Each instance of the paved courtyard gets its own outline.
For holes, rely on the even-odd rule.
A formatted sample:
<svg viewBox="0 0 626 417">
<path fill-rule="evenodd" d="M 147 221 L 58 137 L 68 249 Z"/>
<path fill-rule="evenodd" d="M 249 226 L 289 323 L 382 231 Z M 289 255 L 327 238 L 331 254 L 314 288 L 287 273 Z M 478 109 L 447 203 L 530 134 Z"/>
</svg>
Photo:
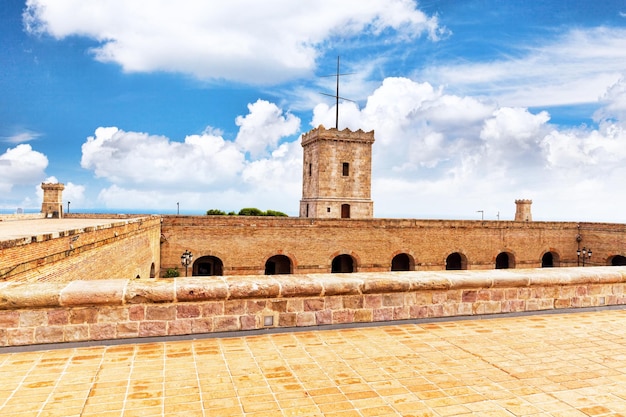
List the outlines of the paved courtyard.
<svg viewBox="0 0 626 417">
<path fill-rule="evenodd" d="M 0 415 L 5 416 L 229 416 L 490 416 L 626 416 L 626 310 L 606 310 L 600 311 L 373 327 L 271 334 L 239 337 L 78 348 L 0 354 Z"/>
</svg>

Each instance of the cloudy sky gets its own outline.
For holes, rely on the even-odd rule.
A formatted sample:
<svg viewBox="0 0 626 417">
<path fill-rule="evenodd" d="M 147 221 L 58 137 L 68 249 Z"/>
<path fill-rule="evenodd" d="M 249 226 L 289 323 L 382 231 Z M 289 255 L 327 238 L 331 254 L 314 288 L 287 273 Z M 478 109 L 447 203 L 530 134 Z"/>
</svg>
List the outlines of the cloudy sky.
<svg viewBox="0 0 626 417">
<path fill-rule="evenodd" d="M 351 100 L 340 102 L 339 128 L 374 130 L 372 195 L 376 217 L 442 218 L 510 220 L 515 216 L 515 198 L 533 199 L 533 219 L 626 222 L 626 4 L 623 0 L 570 0 L 531 2 L 523 0 L 425 0 L 316 0 L 305 2 L 286 0 L 209 2 L 198 0 L 26 0 L 2 0 L 0 10 L 0 211 L 41 207 L 41 181 L 65 182 L 64 201 L 71 201 L 71 210 L 111 210 L 171 213 L 199 213 L 214 207 L 227 211 L 248 207 L 279 210 L 297 216 L 301 191 L 302 161 L 301 134 L 321 124 L 332 128 L 335 123 L 334 99 L 320 93 L 334 94 L 337 57 L 342 57 L 340 95 Z"/>
</svg>

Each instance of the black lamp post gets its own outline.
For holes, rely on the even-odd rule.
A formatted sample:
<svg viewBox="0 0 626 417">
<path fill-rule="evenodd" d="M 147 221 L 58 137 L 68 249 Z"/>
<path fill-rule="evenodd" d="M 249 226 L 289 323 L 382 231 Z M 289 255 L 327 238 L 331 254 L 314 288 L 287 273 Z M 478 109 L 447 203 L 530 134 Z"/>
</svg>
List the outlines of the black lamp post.
<svg viewBox="0 0 626 417">
<path fill-rule="evenodd" d="M 577 250 L 578 266 L 580 266 L 581 262 L 581 255 L 582 257 L 582 265 L 584 268 L 585 264 L 585 260 L 587 259 L 589 264 L 592 254 L 592 250 L 585 247 L 583 247 L 582 250 L 580 249 Z"/>
<path fill-rule="evenodd" d="M 193 254 L 188 250 L 186 250 L 181 256 L 181 263 L 185 268 L 185 277 L 187 277 L 188 271 L 188 267 L 192 262 L 193 258 Z"/>
</svg>

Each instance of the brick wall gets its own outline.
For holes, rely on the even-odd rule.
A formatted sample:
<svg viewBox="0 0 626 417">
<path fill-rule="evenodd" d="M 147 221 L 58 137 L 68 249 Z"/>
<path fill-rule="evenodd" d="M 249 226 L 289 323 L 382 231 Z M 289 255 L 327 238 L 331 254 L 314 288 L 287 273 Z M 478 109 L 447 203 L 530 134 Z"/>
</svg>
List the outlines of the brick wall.
<svg viewBox="0 0 626 417">
<path fill-rule="evenodd" d="M 75 280 L 92 280 L 116 278 L 149 277 L 154 263 L 154 274 L 158 275 L 160 260 L 160 217 L 146 217 L 122 218 L 112 223 L 76 230 L 71 230 L 0 242 L 0 280 L 36 282 L 67 282 Z"/>
<path fill-rule="evenodd" d="M 406 253 L 413 258 L 416 270 L 444 270 L 447 256 L 456 251 L 467 257 L 468 269 L 494 269 L 496 256 L 503 251 L 509 253 L 516 269 L 541 267 L 542 256 L 547 252 L 554 253 L 556 266 L 576 266 L 577 235 L 582 235 L 581 246 L 593 247 L 593 265 L 607 265 L 613 255 L 626 256 L 626 225 L 593 223 L 429 220 L 391 219 L 320 219 L 225 216 L 164 216 L 162 230 L 164 238 L 161 255 L 162 270 L 180 266 L 180 256 L 186 250 L 191 250 L 196 261 L 203 256 L 215 256 L 223 261 L 225 275 L 264 274 L 265 263 L 271 256 L 282 254 L 291 258 L 294 274 L 330 272 L 332 259 L 339 254 L 348 254 L 354 258 L 358 272 L 376 272 L 389 271 L 393 257 L 399 253 Z"/>
<path fill-rule="evenodd" d="M 482 315 L 626 304 L 626 267 L 598 267 L 446 272 L 408 272 L 302 275 L 188 278 L 161 280 L 126 280 L 76 281 L 68 283 L 0 283 L 0 346 L 6 346 L 236 331 L 281 327 L 286 328 L 390 321 L 425 318 Z"/>
</svg>

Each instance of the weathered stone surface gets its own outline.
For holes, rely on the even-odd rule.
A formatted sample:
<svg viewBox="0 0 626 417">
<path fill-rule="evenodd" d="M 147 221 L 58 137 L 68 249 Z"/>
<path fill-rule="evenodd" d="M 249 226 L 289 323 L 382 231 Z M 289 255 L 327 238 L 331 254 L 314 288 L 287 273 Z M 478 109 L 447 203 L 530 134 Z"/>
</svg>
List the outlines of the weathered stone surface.
<svg viewBox="0 0 626 417">
<path fill-rule="evenodd" d="M 386 273 L 379 276 L 367 276 L 363 281 L 363 294 L 385 293 L 400 292 L 408 292 L 411 286 L 411 280 L 409 279 L 407 274 L 397 273 Z"/>
<path fill-rule="evenodd" d="M 297 316 L 296 325 L 299 326 L 313 326 L 316 324 L 315 313 L 311 312 L 304 312 L 302 313 L 298 313 Z"/>
<path fill-rule="evenodd" d="M 166 306 L 158 306 L 148 305 L 146 308 L 146 314 L 145 319 L 151 321 L 149 320 L 160 321 L 171 321 L 176 319 L 176 306 L 172 305 Z"/>
<path fill-rule="evenodd" d="M 196 278 L 179 278 L 175 280 L 175 286 L 176 300 L 179 302 L 213 300 L 225 300 L 228 296 L 228 286 L 224 280 L 218 277 L 207 277 L 202 279 Z"/>
<path fill-rule="evenodd" d="M 70 310 L 70 315 L 69 319 L 71 324 L 96 323 L 98 320 L 99 309 L 89 307 L 91 308 L 78 308 Z"/>
<path fill-rule="evenodd" d="M 324 289 L 323 295 L 327 296 L 342 295 L 354 295 L 362 293 L 363 280 L 361 279 L 355 278 L 349 274 L 320 274 L 316 278 L 322 285 Z"/>
<path fill-rule="evenodd" d="M 63 306 L 111 305 L 118 305 L 123 303 L 124 299 L 124 292 L 127 282 L 126 280 L 100 280 L 98 281 L 75 281 L 71 282 L 61 291 L 60 304 Z"/>
<path fill-rule="evenodd" d="M 231 331 L 240 330 L 240 322 L 237 317 L 227 316 L 222 316 L 220 317 L 215 317 L 213 321 L 214 323 L 214 331 L 216 332 Z"/>
<path fill-rule="evenodd" d="M 167 330 L 167 335 L 183 335 L 192 333 L 192 320 L 179 320 L 168 323 Z"/>
<path fill-rule="evenodd" d="M 199 305 L 191 305 L 186 304 L 182 305 L 176 305 L 176 316 L 178 319 L 187 318 L 196 318 L 201 316 L 201 309 Z"/>
<path fill-rule="evenodd" d="M 0 311 L 0 328 L 15 328 L 19 327 L 20 317 L 20 313 L 17 311 Z"/>
<path fill-rule="evenodd" d="M 227 277 L 226 280 L 228 286 L 229 298 L 233 299 L 270 298 L 278 297 L 280 293 L 280 285 L 275 279 L 265 276 L 245 276 L 241 277 Z"/>
<path fill-rule="evenodd" d="M 455 273 L 449 275 L 450 288 L 453 289 L 491 288 L 494 284 L 492 275 L 489 273 L 484 273 L 487 271 L 481 271 L 481 273 L 477 273 L 474 271 L 455 271 Z"/>
<path fill-rule="evenodd" d="M 426 272 L 416 275 L 411 281 L 410 291 L 428 290 L 446 290 L 452 288 L 451 280 L 455 279 L 454 275 L 462 273 L 462 271 L 454 271 L 456 272 L 445 274 L 441 274 L 434 272 Z"/>
<path fill-rule="evenodd" d="M 139 323 L 138 336 L 141 337 L 146 337 L 163 336 L 167 335 L 167 322 L 161 321 L 145 321 Z"/>
<path fill-rule="evenodd" d="M 176 285 L 175 280 L 130 280 L 126 288 L 125 299 L 125 303 L 156 303 L 173 302 L 176 298 Z"/>
<path fill-rule="evenodd" d="M 62 283 L 40 283 L 36 284 L 19 284 L 7 285 L 0 289 L 0 309 L 4 310 L 9 309 L 32 308 L 55 307 L 60 305 L 59 299 L 62 290 L 68 284 Z"/>
<path fill-rule="evenodd" d="M 72 342 L 88 340 L 89 338 L 89 326 L 85 324 L 78 325 L 63 326 L 63 340 L 66 342 Z"/>
<path fill-rule="evenodd" d="M 278 275 L 273 278 L 278 282 L 280 289 L 280 296 L 286 297 L 322 296 L 323 286 L 316 278 L 305 275 Z"/>
<path fill-rule="evenodd" d="M 96 323 L 89 326 L 89 334 L 91 340 L 99 340 L 116 339 L 116 323 Z"/>
<path fill-rule="evenodd" d="M 34 343 L 59 343 L 64 341 L 64 326 L 46 326 L 44 327 L 37 327 L 35 330 Z"/>
<path fill-rule="evenodd" d="M 43 326 L 47 325 L 47 315 L 45 311 L 41 310 L 27 310 L 20 313 L 19 327 L 32 327 Z"/>
</svg>

